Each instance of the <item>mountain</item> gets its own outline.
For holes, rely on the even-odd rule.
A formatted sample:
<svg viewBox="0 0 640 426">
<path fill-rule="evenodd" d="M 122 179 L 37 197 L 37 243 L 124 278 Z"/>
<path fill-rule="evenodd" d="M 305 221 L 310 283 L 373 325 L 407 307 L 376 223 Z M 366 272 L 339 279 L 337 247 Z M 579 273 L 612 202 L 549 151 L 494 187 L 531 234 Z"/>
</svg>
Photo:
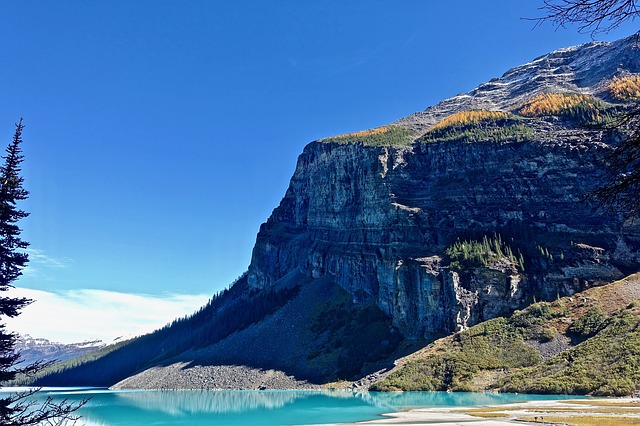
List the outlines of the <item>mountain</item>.
<svg viewBox="0 0 640 426">
<path fill-rule="evenodd" d="M 553 298 L 616 279 L 638 267 L 638 223 L 627 223 L 614 216 L 595 213 L 590 206 L 579 203 L 583 196 L 597 187 L 602 178 L 602 157 L 621 136 L 594 126 L 594 122 L 606 120 L 607 111 L 620 108 L 608 89 L 613 78 L 640 71 L 638 48 L 633 38 L 613 43 L 592 43 L 556 51 L 507 72 L 501 77 L 388 126 L 313 142 L 304 149 L 284 198 L 258 234 L 247 278 L 251 288 L 268 288 L 291 271 L 300 270 L 314 278 L 329 277 L 360 301 L 374 300 L 406 337 L 429 339 L 508 312 L 532 300 Z M 498 233 L 514 253 L 519 251 L 524 256 L 524 270 L 508 262 L 499 267 L 467 269 L 462 274 L 451 270 L 443 253 L 458 240 L 480 240 Z"/>
<path fill-rule="evenodd" d="M 640 225 L 614 214 L 598 212 L 582 199 L 604 181 L 604 158 L 624 136 L 624 129 L 607 128 L 613 117 L 629 108 L 640 91 L 640 51 L 634 37 L 611 43 L 591 43 L 551 52 L 465 93 L 383 127 L 313 141 L 304 148 L 283 200 L 259 230 L 248 272 L 199 311 L 156 332 L 103 351 L 100 356 L 76 360 L 37 380 L 42 385 L 99 385 L 142 388 L 273 388 L 308 387 L 345 379 L 354 380 L 393 367 L 393 361 L 441 337 L 511 313 L 534 302 L 554 300 L 616 281 L 640 269 Z"/>
<path fill-rule="evenodd" d="M 55 342 L 42 338 L 35 338 L 29 335 L 18 335 L 15 346 L 15 350 L 21 354 L 21 361 L 26 365 L 39 361 L 43 361 L 47 362 L 52 361 L 61 362 L 105 347 L 107 344 L 99 340 L 81 342 L 68 344 Z"/>
</svg>

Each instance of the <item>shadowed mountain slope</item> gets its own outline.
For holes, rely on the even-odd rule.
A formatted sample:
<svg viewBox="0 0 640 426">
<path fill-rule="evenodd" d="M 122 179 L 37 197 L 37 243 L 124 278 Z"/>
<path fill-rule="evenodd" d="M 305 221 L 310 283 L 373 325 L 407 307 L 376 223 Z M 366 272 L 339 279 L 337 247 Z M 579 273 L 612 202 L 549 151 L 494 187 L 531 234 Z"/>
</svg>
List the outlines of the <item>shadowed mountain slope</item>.
<svg viewBox="0 0 640 426">
<path fill-rule="evenodd" d="M 258 388 L 267 385 L 271 388 L 306 388 L 342 378 L 355 379 L 364 374 L 390 366 L 388 361 L 403 341 L 403 337 L 391 323 L 390 319 L 373 304 L 355 304 L 343 289 L 328 279 L 310 280 L 303 275 L 294 273 L 280 281 L 276 288 L 247 295 L 236 291 L 246 285 L 241 277 L 232 290 L 224 293 L 194 316 L 180 320 L 157 332 L 58 365 L 36 380 L 37 385 L 68 385 L 111 386 L 117 383 L 118 388 L 158 388 L 185 389 Z M 244 311 L 252 314 L 240 322 L 237 317 Z M 224 328 L 228 322 L 234 326 Z M 196 336 L 204 336 L 204 342 Z"/>
</svg>

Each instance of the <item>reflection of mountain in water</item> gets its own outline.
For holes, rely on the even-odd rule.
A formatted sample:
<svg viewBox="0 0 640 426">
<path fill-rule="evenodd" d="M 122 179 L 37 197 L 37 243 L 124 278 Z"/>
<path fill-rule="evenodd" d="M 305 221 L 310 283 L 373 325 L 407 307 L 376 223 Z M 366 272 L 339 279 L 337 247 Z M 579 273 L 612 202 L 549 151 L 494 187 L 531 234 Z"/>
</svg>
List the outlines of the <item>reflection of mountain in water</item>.
<svg viewBox="0 0 640 426">
<path fill-rule="evenodd" d="M 382 412 L 415 407 L 431 407 L 476 406 L 522 402 L 533 399 L 531 395 L 485 393 L 410 392 L 398 393 L 331 391 L 219 391 L 194 390 L 192 391 L 155 391 L 115 393 L 118 403 L 149 411 L 157 411 L 172 415 L 238 413 L 262 409 L 275 409 L 284 407 L 300 400 L 319 396 L 342 399 L 356 399 L 368 405 L 383 408 Z"/>
<path fill-rule="evenodd" d="M 292 403 L 298 399 L 305 398 L 315 395 L 332 394 L 328 391 L 218 391 L 194 390 L 192 391 L 167 391 L 133 392 L 116 393 L 120 403 L 122 403 L 146 410 L 164 412 L 168 414 L 175 415 L 201 413 L 237 413 L 251 410 L 280 408 Z"/>
</svg>

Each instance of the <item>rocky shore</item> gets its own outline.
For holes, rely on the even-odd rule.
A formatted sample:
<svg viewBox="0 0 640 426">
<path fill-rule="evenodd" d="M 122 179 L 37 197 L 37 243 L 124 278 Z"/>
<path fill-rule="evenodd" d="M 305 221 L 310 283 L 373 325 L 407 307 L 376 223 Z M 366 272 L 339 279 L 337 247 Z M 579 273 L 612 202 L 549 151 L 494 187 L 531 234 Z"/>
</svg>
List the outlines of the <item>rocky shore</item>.
<svg viewBox="0 0 640 426">
<path fill-rule="evenodd" d="M 236 365 L 223 365 L 213 366 L 191 365 L 185 362 L 151 368 L 124 380 L 111 387 L 113 389 L 155 389 L 162 390 L 195 389 L 218 390 L 259 390 L 263 389 L 286 390 L 321 389 L 321 386 L 298 380 L 278 370 L 265 370 Z"/>
</svg>

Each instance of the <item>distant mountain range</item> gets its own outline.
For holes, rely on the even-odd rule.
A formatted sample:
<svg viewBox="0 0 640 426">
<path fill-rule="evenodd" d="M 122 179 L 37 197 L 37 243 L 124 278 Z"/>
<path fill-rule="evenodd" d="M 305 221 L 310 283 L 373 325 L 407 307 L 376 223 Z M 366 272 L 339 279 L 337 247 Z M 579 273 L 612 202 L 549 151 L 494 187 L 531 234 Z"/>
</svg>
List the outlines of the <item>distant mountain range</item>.
<svg viewBox="0 0 640 426">
<path fill-rule="evenodd" d="M 37 361 L 57 361 L 61 362 L 105 347 L 108 344 L 100 340 L 87 341 L 83 342 L 67 344 L 54 342 L 43 338 L 35 338 L 28 335 L 19 335 L 16 341 L 15 350 L 21 354 L 21 359 L 25 365 L 33 363 Z"/>
<path fill-rule="evenodd" d="M 605 157 L 624 136 L 624 130 L 607 127 L 613 117 L 636 104 L 640 91 L 640 50 L 635 37 L 608 43 L 594 42 L 551 52 L 464 93 L 388 125 L 311 142 L 304 148 L 284 197 L 267 222 L 260 227 L 247 273 L 195 314 L 148 335 L 102 349 L 51 369 L 35 381 L 42 385 L 91 385 L 127 388 L 189 388 L 242 389 L 310 387 L 346 380 L 363 387 L 386 375 L 397 360 L 449 334 L 454 340 L 472 338 L 468 332 L 495 318 L 510 316 L 535 302 L 557 300 L 613 282 L 640 270 L 640 221 L 626 221 L 620 215 L 598 212 L 582 200 L 603 182 Z M 525 317 L 541 327 L 517 343 L 533 349 L 546 348 L 539 340 L 561 333 L 566 344 L 567 329 L 533 314 Z M 581 307 L 570 313 L 554 306 L 546 313 L 569 327 L 587 313 Z M 619 393 L 630 388 L 620 372 L 613 371 L 608 383 Z M 420 375 L 403 375 L 401 384 L 385 382 L 386 389 L 411 387 L 407 380 L 422 380 Z M 446 381 L 438 389 L 463 390 L 469 383 Z M 597 388 L 586 386 L 571 392 L 588 393 Z M 519 381 L 512 389 L 532 390 Z M 565 388 L 549 386 L 547 392 L 561 391 Z M 581 344 L 578 336 L 566 348 Z M 500 344 L 501 330 L 491 344 Z M 572 360 L 585 352 L 574 350 Z"/>
</svg>

